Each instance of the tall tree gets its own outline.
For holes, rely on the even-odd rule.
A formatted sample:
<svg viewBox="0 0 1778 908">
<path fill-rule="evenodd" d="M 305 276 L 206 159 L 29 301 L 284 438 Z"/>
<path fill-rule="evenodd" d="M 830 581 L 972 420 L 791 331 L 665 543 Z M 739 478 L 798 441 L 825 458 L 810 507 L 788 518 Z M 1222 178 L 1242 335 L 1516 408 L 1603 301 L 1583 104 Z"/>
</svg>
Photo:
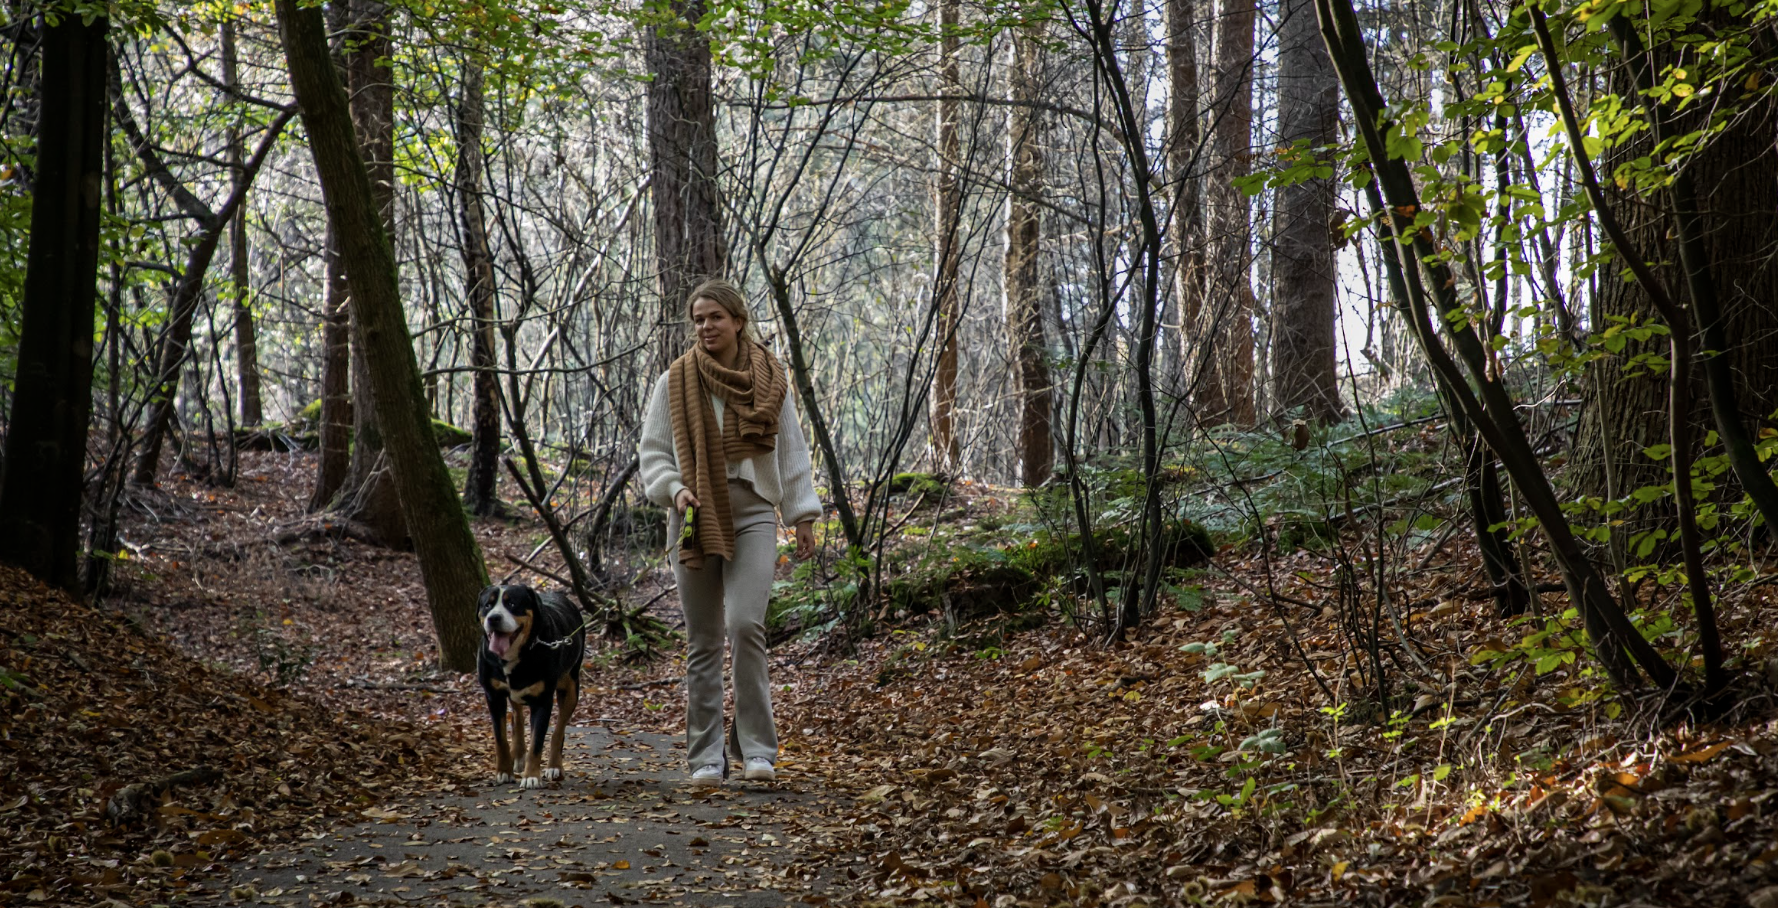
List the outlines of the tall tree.
<svg viewBox="0 0 1778 908">
<path fill-rule="evenodd" d="M 1658 84 L 1694 50 L 1688 43 L 1657 39 L 1646 48 L 1638 32 L 1662 27 L 1624 12 L 1607 22 L 1625 66 L 1615 70 L 1606 104 L 1635 101 L 1648 128 L 1621 138 L 1599 163 L 1606 168 L 1637 167 L 1652 159 L 1671 173 L 1669 181 L 1603 179 L 1597 224 L 1620 226 L 1623 241 L 1611 237 L 1613 252 L 1629 267 L 1601 269 L 1594 324 L 1600 330 L 1614 320 L 1663 323 L 1681 332 L 1696 314 L 1703 393 L 1683 407 L 1699 428 L 1715 428 L 1736 479 L 1768 526 L 1778 525 L 1778 492 L 1753 442 L 1778 407 L 1778 384 L 1770 380 L 1770 365 L 1778 355 L 1778 309 L 1770 303 L 1778 289 L 1778 226 L 1768 214 L 1778 205 L 1778 154 L 1767 127 L 1778 108 L 1769 93 L 1749 91 L 1725 99 L 1725 107 L 1681 106 L 1659 99 Z M 1666 411 L 1666 386 L 1656 370 L 1624 369 L 1627 360 L 1665 346 L 1659 338 L 1632 344 L 1592 365 L 1590 377 L 1601 419 L 1584 425 L 1576 446 L 1588 453 L 1581 477 L 1588 492 L 1617 498 L 1660 481 L 1664 464 L 1642 453 L 1672 434 Z M 1706 18 L 1709 30 L 1722 32 L 1732 48 L 1742 43 L 1741 25 L 1719 11 Z M 1674 512 L 1664 509 L 1655 516 L 1633 515 L 1635 523 L 1667 521 Z M 1678 312 L 1663 312 L 1662 297 L 1677 297 Z"/>
<path fill-rule="evenodd" d="M 1019 406 L 1018 449 L 1021 481 L 1030 488 L 1048 481 L 1053 471 L 1052 388 L 1042 304 L 1044 290 L 1040 275 L 1041 209 L 1044 182 L 1041 129 L 1039 72 L 1043 38 L 1040 25 L 1030 24 L 1014 29 L 1009 73 L 1008 198 L 1004 276 L 1005 309 L 1016 371 Z"/>
<path fill-rule="evenodd" d="M 1254 420 L 1254 354 L 1253 329 L 1254 297 L 1251 282 L 1251 225 L 1248 199 L 1232 182 L 1251 172 L 1252 98 L 1256 5 L 1254 0 L 1221 0 L 1215 33 L 1216 105 L 1213 115 L 1218 166 L 1210 177 L 1211 232 L 1216 253 L 1206 311 L 1210 361 L 1203 367 L 1216 372 L 1216 381 L 1205 392 L 1220 391 L 1221 402 L 1207 394 L 1199 399 L 1199 416 L 1207 422 L 1251 425 Z"/>
<path fill-rule="evenodd" d="M 381 218 L 385 234 L 395 240 L 394 91 L 392 68 L 391 7 L 381 0 L 347 0 L 347 35 L 343 57 L 350 95 L 350 111 L 370 181 L 371 198 Z M 335 502 L 335 509 L 365 525 L 385 545 L 402 546 L 408 533 L 389 468 L 376 388 L 369 375 L 374 365 L 368 361 L 368 340 L 363 336 L 357 314 L 358 293 L 350 292 L 352 387 L 355 399 L 349 472 Z M 344 256 L 351 286 L 350 256 Z"/>
<path fill-rule="evenodd" d="M 456 168 L 462 248 L 472 329 L 471 364 L 474 369 L 471 454 L 464 490 L 465 504 L 474 515 L 491 515 L 497 506 L 496 487 L 500 441 L 500 409 L 495 350 L 495 278 L 482 199 L 483 71 L 479 61 L 468 60 L 464 62 L 462 92 L 457 109 L 458 154 Z"/>
<path fill-rule="evenodd" d="M 309 512 L 321 511 L 331 506 L 345 482 L 350 468 L 350 433 L 354 422 L 351 383 L 349 292 L 336 234 L 330 222 L 326 229 L 324 244 L 325 285 L 322 315 L 322 349 L 321 394 L 318 421 L 319 446 L 315 486 L 308 504 Z"/>
<path fill-rule="evenodd" d="M 960 262 L 959 225 L 962 213 L 962 194 L 959 173 L 961 150 L 959 130 L 961 113 L 960 40 L 958 35 L 960 0 L 940 0 L 940 49 L 939 96 L 936 111 L 936 160 L 934 194 L 935 279 L 932 283 L 937 317 L 935 328 L 939 350 L 934 374 L 930 414 L 933 460 L 938 469 L 954 471 L 961 459 L 960 443 L 955 430 L 956 387 L 958 370 L 957 336 L 960 320 L 957 287 Z"/>
<path fill-rule="evenodd" d="M 230 221 L 230 273 L 234 294 L 235 336 L 241 425 L 258 426 L 264 422 L 255 325 L 251 306 L 246 207 L 243 201 Z M 245 195 L 248 178 L 245 165 L 242 138 L 242 115 L 238 112 L 230 119 L 226 135 L 227 153 L 233 191 Z M 231 91 L 238 91 L 240 86 L 235 19 L 224 18 L 221 28 L 221 47 L 224 85 Z"/>
<path fill-rule="evenodd" d="M 1337 421 L 1343 412 L 1337 381 L 1335 347 L 1336 316 L 1334 246 L 1336 188 L 1332 176 L 1289 183 L 1276 190 L 1273 261 L 1274 288 L 1271 314 L 1272 382 L 1271 407 L 1280 412 L 1302 409 L 1309 418 L 1326 423 Z M 1284 0 L 1279 28 L 1278 116 L 1280 145 L 1289 146 L 1305 141 L 1312 148 L 1325 148 L 1335 141 L 1338 116 L 1338 82 L 1319 34 L 1311 0 Z"/>
<path fill-rule="evenodd" d="M 660 320 L 663 327 L 684 325 L 686 295 L 702 280 L 723 274 L 728 260 L 717 181 L 718 151 L 712 94 L 712 59 L 708 37 L 697 27 L 707 10 L 705 0 L 667 0 L 662 11 L 672 14 L 670 20 L 652 24 L 645 33 L 645 60 L 651 76 L 647 91 L 648 126 L 657 282 L 660 298 Z M 657 371 L 663 370 L 684 348 L 683 331 L 661 330 L 657 339 Z"/>
<path fill-rule="evenodd" d="M 82 491 L 93 375 L 93 341 L 107 88 L 107 19 L 101 16 L 84 23 L 80 15 L 66 15 L 43 31 L 37 152 L 16 375 L 0 485 L 0 560 L 20 566 L 49 585 L 81 596 L 78 560 Z"/>
<path fill-rule="evenodd" d="M 472 671 L 480 645 L 474 601 L 487 580 L 486 567 L 434 438 L 418 366 L 401 301 L 393 249 L 356 136 L 346 91 L 339 81 L 328 52 L 325 22 L 318 7 L 299 7 L 299 0 L 277 0 L 276 8 L 292 87 L 299 103 L 331 223 L 336 231 L 351 293 L 356 335 L 367 346 L 366 360 L 398 498 L 417 554 L 445 670 Z"/>
<path fill-rule="evenodd" d="M 1215 371 L 1195 367 L 1194 349 L 1205 349 L 1200 336 L 1205 283 L 1201 181 L 1196 171 L 1202 137 L 1199 115 L 1199 81 L 1196 46 L 1197 28 L 1192 0 L 1166 0 L 1167 58 L 1168 78 L 1166 166 L 1173 198 L 1169 236 L 1173 257 L 1174 305 L 1180 326 L 1178 361 L 1191 370 L 1185 377 L 1188 386 L 1196 386 L 1195 398 L 1201 403 L 1210 402 L 1219 410 L 1225 407 Z"/>
</svg>

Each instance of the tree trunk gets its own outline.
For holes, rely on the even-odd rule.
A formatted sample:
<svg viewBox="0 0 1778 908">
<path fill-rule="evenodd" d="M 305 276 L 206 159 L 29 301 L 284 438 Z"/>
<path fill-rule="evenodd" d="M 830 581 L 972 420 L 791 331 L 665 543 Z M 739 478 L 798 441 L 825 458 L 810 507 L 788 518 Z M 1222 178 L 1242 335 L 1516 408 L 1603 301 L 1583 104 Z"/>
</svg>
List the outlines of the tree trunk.
<svg viewBox="0 0 1778 908">
<path fill-rule="evenodd" d="M 1248 198 L 1231 183 L 1251 172 L 1252 78 L 1256 9 L 1254 0 L 1222 0 L 1216 27 L 1217 100 L 1215 137 L 1218 165 L 1210 180 L 1211 229 L 1216 256 L 1209 299 L 1203 315 L 1210 321 L 1205 333 L 1212 342 L 1207 368 L 1217 370 L 1223 408 L 1213 410 L 1213 399 L 1201 398 L 1197 415 L 1208 424 L 1250 425 L 1254 422 L 1253 377 L 1253 292 L 1250 279 L 1251 239 Z"/>
<path fill-rule="evenodd" d="M 1333 215 L 1337 188 L 1331 178 L 1312 179 L 1277 189 L 1273 260 L 1274 290 L 1271 318 L 1273 407 L 1279 414 L 1300 410 L 1308 417 L 1323 423 L 1337 422 L 1343 413 L 1336 371 L 1335 340 L 1336 317 Z M 1338 83 L 1320 37 L 1311 0 L 1285 0 L 1279 31 L 1278 113 L 1281 146 L 1306 140 L 1312 148 L 1330 145 L 1336 140 Z"/>
<path fill-rule="evenodd" d="M 364 345 L 394 482 L 418 558 L 439 646 L 441 666 L 452 671 L 472 671 L 480 644 L 474 601 L 487 580 L 485 565 L 433 436 L 418 367 L 401 302 L 393 250 L 355 134 L 345 89 L 339 82 L 328 53 L 325 25 L 319 8 L 299 8 L 296 0 L 278 0 L 276 6 L 292 87 L 301 107 L 330 222 L 336 230 L 348 280 L 358 338 Z"/>
<path fill-rule="evenodd" d="M 1498 458 L 1537 520 L 1561 571 L 1572 602 L 1580 610 L 1600 663 L 1615 685 L 1627 689 L 1639 685 L 1638 668 L 1659 688 L 1671 688 L 1678 679 L 1674 670 L 1634 626 L 1582 550 L 1518 418 L 1504 384 L 1488 368 L 1483 342 L 1467 320 L 1448 318 L 1460 309 L 1453 274 L 1438 256 L 1430 231 L 1410 232 L 1411 213 L 1419 210 L 1419 195 L 1407 163 L 1391 156 L 1383 135 L 1394 126 L 1369 64 L 1369 51 L 1350 0 L 1314 0 L 1320 29 L 1353 110 L 1355 124 L 1372 162 L 1374 178 L 1367 187 L 1374 214 L 1392 247 L 1406 284 L 1410 311 L 1403 314 L 1430 366 L 1440 374 L 1442 383 Z M 1432 321 L 1435 316 L 1457 350 L 1454 358 Z"/>
<path fill-rule="evenodd" d="M 84 25 L 79 16 L 66 16 L 42 32 L 42 72 L 35 176 L 14 390 L 0 489 L 0 560 L 19 566 L 46 583 L 80 597 L 79 535 L 88 425 L 91 408 L 93 337 L 99 245 L 100 203 L 107 92 L 107 19 L 99 17 Z"/>
<path fill-rule="evenodd" d="M 348 36 L 344 61 L 350 95 L 350 112 L 370 182 L 370 196 L 392 245 L 395 237 L 394 198 L 394 126 L 392 73 L 388 62 L 394 50 L 388 29 L 392 18 L 389 6 L 380 0 L 348 0 Z M 374 537 L 391 547 L 406 548 L 408 532 L 389 468 L 377 389 L 369 377 L 374 365 L 367 360 L 367 340 L 363 337 L 357 310 L 359 293 L 349 293 L 352 387 L 357 397 L 352 411 L 354 423 L 348 476 L 334 504 L 335 509 L 366 526 Z M 355 285 L 349 270 L 353 256 L 344 254 L 349 285 Z"/>
<path fill-rule="evenodd" d="M 483 72 L 479 63 L 466 60 L 458 116 L 457 192 L 461 208 L 462 250 L 467 285 L 464 293 L 469 304 L 472 326 L 471 363 L 474 369 L 471 455 L 464 490 L 465 506 L 478 517 L 493 514 L 497 505 L 496 489 L 500 440 L 500 404 L 495 352 L 495 278 L 482 201 Z"/>
<path fill-rule="evenodd" d="M 1696 194 L 1690 205 L 1676 199 L 1642 197 L 1604 178 L 1621 165 L 1652 152 L 1653 130 L 1645 130 L 1612 151 L 1601 163 L 1601 184 L 1623 228 L 1660 283 L 1696 308 L 1702 342 L 1699 359 L 1707 380 L 1687 408 L 1694 423 L 1692 437 L 1738 423 L 1744 433 L 1756 438 L 1778 408 L 1778 384 L 1771 365 L 1778 359 L 1778 263 L 1771 253 L 1778 245 L 1778 223 L 1770 215 L 1778 206 L 1778 155 L 1768 127 L 1774 107 L 1768 99 L 1762 109 L 1735 116 L 1692 157 L 1681 172 Z M 1658 369 L 1625 374 L 1625 363 L 1638 354 L 1665 352 L 1667 340 L 1658 336 L 1642 342 L 1632 341 L 1589 365 L 1588 380 L 1599 418 L 1583 420 L 1577 439 L 1576 480 L 1584 494 L 1622 497 L 1640 488 L 1670 483 L 1669 465 L 1641 453 L 1668 438 L 1666 380 Z M 1600 332 L 1622 319 L 1645 325 L 1661 318 L 1647 291 L 1621 268 L 1599 268 L 1592 329 Z M 1661 501 L 1625 513 L 1627 534 L 1671 526 L 1676 513 L 1671 502 Z M 1702 127 L 1703 108 L 1695 107 L 1667 127 L 1667 135 L 1677 136 Z M 1743 459 L 1734 472 L 1744 488 L 1758 483 L 1763 465 Z M 1626 98 L 1637 91 L 1626 72 L 1611 87 Z M 1716 296 L 1715 318 L 1699 297 Z M 1710 286 L 1704 295 L 1695 291 L 1699 278 Z M 1688 281 L 1687 257 L 1698 265 Z M 1688 217 L 1682 225 L 1675 211 Z"/>
<path fill-rule="evenodd" d="M 657 279 L 662 327 L 658 339 L 656 371 L 662 371 L 685 349 L 687 330 L 687 294 L 703 279 L 723 275 L 729 256 L 723 234 L 717 177 L 718 159 L 711 81 L 711 56 L 707 36 L 695 27 L 706 11 L 705 0 L 667 0 L 675 20 L 648 28 L 645 38 L 645 58 L 652 80 L 648 85 L 648 125 Z"/>
<path fill-rule="evenodd" d="M 244 201 L 230 221 L 231 276 L 235 302 L 235 331 L 241 426 L 259 427 L 264 422 L 254 319 L 250 303 L 250 276 L 247 238 L 246 207 Z M 233 192 L 245 194 L 248 177 L 245 167 L 239 115 L 235 115 L 227 130 L 227 150 Z M 221 44 L 224 84 L 233 88 L 239 87 L 238 66 L 234 19 L 224 19 L 221 28 Z"/>
<path fill-rule="evenodd" d="M 1009 84 L 1011 105 L 1008 134 L 1009 190 L 1004 278 L 1005 306 L 1016 371 L 1020 414 L 1018 444 L 1021 483 L 1030 488 L 1046 482 L 1053 472 L 1052 389 L 1042 305 L 1043 285 L 1040 279 L 1041 207 L 1044 183 L 1040 113 L 1034 107 L 1041 97 L 1038 76 L 1042 50 L 1042 33 L 1038 25 L 1013 32 Z"/>
<path fill-rule="evenodd" d="M 1191 0 L 1166 0 L 1168 40 L 1167 55 L 1169 82 L 1166 162 L 1173 195 L 1171 241 L 1174 257 L 1174 290 L 1180 327 L 1178 360 L 1184 369 L 1184 387 L 1202 411 L 1219 411 L 1226 408 L 1216 370 L 1204 368 L 1204 352 L 1210 347 L 1203 338 L 1203 303 L 1206 277 L 1202 243 L 1204 226 L 1200 180 L 1197 170 L 1202 136 L 1198 107 L 1199 93 L 1194 14 Z"/>
<path fill-rule="evenodd" d="M 331 224 L 326 227 L 324 256 L 326 273 L 325 298 L 323 302 L 321 404 L 318 420 L 319 449 L 315 488 L 308 504 L 308 511 L 317 512 L 330 507 L 346 480 L 350 465 L 351 429 L 354 423 L 351 378 L 349 292 L 337 236 Z"/>
<path fill-rule="evenodd" d="M 934 467 L 946 471 L 955 471 L 961 459 L 960 443 L 955 430 L 956 387 L 958 368 L 957 336 L 960 320 L 957 288 L 960 259 L 958 237 L 962 198 L 958 170 L 961 153 L 959 126 L 961 114 L 960 41 L 956 33 L 960 17 L 960 0 L 940 0 L 941 55 L 936 123 L 935 214 L 935 277 L 932 290 L 936 296 L 936 341 L 939 345 L 931 399 L 930 423 Z"/>
</svg>

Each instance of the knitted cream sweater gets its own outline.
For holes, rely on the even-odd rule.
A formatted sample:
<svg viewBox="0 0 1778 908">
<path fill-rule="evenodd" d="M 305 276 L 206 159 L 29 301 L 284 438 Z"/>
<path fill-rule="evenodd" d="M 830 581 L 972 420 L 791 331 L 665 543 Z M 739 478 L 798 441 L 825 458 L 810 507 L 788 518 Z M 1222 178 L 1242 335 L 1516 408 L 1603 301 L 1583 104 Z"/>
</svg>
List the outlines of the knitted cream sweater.
<svg viewBox="0 0 1778 908">
<path fill-rule="evenodd" d="M 783 525 L 790 526 L 820 517 L 823 509 L 813 486 L 810 452 L 792 399 L 794 386 L 786 389 L 774 451 L 726 465 L 728 477 L 748 482 L 754 492 L 777 507 Z M 646 414 L 639 445 L 639 469 L 647 498 L 660 507 L 671 509 L 678 492 L 684 488 L 673 437 L 667 375 L 662 374 L 656 382 Z M 711 398 L 719 430 L 725 411 L 720 399 Z"/>
</svg>

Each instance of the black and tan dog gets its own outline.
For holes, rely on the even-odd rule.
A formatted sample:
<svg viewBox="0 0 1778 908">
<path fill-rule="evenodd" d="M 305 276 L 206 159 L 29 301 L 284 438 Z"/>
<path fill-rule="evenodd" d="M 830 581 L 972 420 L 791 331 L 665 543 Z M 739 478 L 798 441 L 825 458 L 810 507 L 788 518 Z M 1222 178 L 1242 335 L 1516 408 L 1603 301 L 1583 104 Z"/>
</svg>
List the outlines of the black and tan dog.
<svg viewBox="0 0 1778 908">
<path fill-rule="evenodd" d="M 525 585 L 494 585 L 483 590 L 478 601 L 478 614 L 484 637 L 478 664 L 478 677 L 486 695 L 495 737 L 497 784 L 511 782 L 522 757 L 521 787 L 539 788 L 544 780 L 561 779 L 564 733 L 578 702 L 579 675 L 585 648 L 585 626 L 577 609 L 559 593 L 539 593 Z M 544 736 L 549 730 L 553 705 L 556 721 L 550 739 L 547 769 L 542 763 Z M 530 706 L 531 747 L 527 753 L 523 710 Z M 505 723 L 509 701 L 513 708 L 509 742 Z"/>
</svg>

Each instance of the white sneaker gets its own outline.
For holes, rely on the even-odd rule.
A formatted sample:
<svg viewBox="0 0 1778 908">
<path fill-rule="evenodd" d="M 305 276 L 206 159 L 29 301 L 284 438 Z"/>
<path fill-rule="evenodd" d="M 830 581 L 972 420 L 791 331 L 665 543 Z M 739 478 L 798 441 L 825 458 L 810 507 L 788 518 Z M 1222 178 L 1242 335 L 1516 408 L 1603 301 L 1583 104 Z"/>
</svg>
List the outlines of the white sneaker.
<svg viewBox="0 0 1778 908">
<path fill-rule="evenodd" d="M 746 759 L 743 777 L 746 781 L 775 781 L 776 775 L 773 763 L 765 758 L 755 757 Z"/>
<path fill-rule="evenodd" d="M 721 782 L 724 777 L 722 764 L 708 764 L 694 769 L 690 777 L 692 781 L 715 782 Z"/>
</svg>

